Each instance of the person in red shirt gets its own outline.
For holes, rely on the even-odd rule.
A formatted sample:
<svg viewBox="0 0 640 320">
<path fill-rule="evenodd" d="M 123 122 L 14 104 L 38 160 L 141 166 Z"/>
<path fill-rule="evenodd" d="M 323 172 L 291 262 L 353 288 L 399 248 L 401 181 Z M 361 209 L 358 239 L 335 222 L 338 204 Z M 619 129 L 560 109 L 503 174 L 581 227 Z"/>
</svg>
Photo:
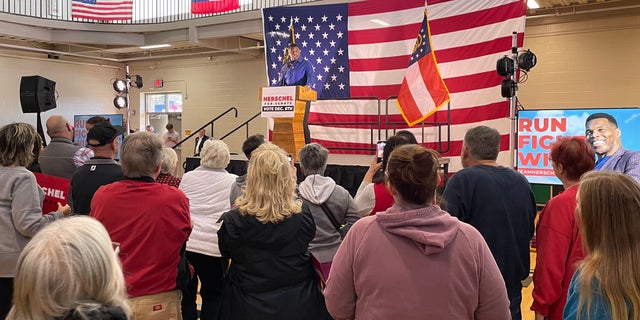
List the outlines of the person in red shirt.
<svg viewBox="0 0 640 320">
<path fill-rule="evenodd" d="M 548 319 L 553 320 L 561 320 L 571 278 L 577 267 L 577 263 L 585 257 L 582 247 L 580 232 L 575 219 L 576 197 L 578 190 L 580 177 L 586 172 L 593 170 L 595 163 L 595 153 L 585 140 L 575 137 L 560 138 L 552 147 L 550 154 L 555 175 L 563 182 L 564 192 L 556 196 L 549 201 L 541 212 L 537 229 L 536 243 L 537 251 L 536 266 L 533 277 L 534 289 L 532 294 L 534 299 L 531 309 L 536 315 L 536 320 Z"/>
<path fill-rule="evenodd" d="M 387 160 L 394 149 L 400 145 L 409 144 L 417 144 L 415 137 L 409 135 L 403 130 L 404 134 L 399 132 L 394 136 L 390 137 L 385 143 L 382 162 L 377 162 L 377 155 L 372 162 L 362 181 L 354 198 L 355 203 L 359 214 L 362 217 L 369 215 L 374 215 L 379 212 L 383 212 L 394 204 L 394 200 L 392 196 L 386 188 L 384 182 L 384 171 L 386 170 Z"/>
<path fill-rule="evenodd" d="M 91 216 L 101 222 L 107 230 L 112 241 L 120 243 L 120 258 L 133 313 L 132 318 L 157 319 L 179 319 L 181 294 L 180 290 L 185 288 L 190 278 L 190 272 L 185 256 L 186 244 L 192 229 L 189 211 L 189 201 L 185 194 L 177 188 L 154 182 L 160 173 L 163 154 L 162 140 L 147 131 L 130 134 L 123 140 L 121 152 L 121 162 L 124 179 L 101 187 L 95 193 L 91 203 Z M 144 308 L 145 305 L 153 308 Z"/>
</svg>

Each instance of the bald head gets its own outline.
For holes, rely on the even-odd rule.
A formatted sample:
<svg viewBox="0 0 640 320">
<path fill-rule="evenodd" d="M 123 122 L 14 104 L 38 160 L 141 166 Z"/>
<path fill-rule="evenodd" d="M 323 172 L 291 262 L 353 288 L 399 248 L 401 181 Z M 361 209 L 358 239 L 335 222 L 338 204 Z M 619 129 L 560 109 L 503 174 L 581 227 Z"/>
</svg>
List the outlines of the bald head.
<svg viewBox="0 0 640 320">
<path fill-rule="evenodd" d="M 46 126 L 47 130 L 47 134 L 52 138 L 62 138 L 73 139 L 73 128 L 67 120 L 63 117 L 59 115 L 53 115 L 47 119 Z"/>
</svg>

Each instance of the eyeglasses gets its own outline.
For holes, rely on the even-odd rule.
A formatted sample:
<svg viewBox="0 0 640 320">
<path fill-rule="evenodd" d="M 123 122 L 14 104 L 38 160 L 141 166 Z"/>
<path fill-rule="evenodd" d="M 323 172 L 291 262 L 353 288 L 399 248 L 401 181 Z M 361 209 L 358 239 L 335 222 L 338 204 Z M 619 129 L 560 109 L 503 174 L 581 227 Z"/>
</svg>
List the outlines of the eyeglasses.
<svg viewBox="0 0 640 320">
<path fill-rule="evenodd" d="M 112 242 L 112 247 L 114 251 L 115 254 L 118 255 L 120 251 L 120 243 L 118 242 Z"/>
</svg>

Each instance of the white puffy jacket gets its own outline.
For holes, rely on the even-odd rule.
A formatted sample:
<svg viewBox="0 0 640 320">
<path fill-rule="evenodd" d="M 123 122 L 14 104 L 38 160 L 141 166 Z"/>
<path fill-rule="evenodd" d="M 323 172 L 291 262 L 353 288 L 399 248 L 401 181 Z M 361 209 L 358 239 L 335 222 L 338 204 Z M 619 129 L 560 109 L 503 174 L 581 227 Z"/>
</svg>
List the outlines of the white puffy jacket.
<svg viewBox="0 0 640 320">
<path fill-rule="evenodd" d="M 188 251 L 206 255 L 219 257 L 220 255 L 218 244 L 217 232 L 220 226 L 216 222 L 222 214 L 230 209 L 230 203 L 229 199 L 232 185 L 235 183 L 236 175 L 228 173 L 225 169 L 211 169 L 200 166 L 194 170 L 186 173 L 183 177 L 179 187 L 186 195 L 189 199 L 190 205 L 190 213 L 193 224 L 193 228 L 186 247 Z"/>
</svg>

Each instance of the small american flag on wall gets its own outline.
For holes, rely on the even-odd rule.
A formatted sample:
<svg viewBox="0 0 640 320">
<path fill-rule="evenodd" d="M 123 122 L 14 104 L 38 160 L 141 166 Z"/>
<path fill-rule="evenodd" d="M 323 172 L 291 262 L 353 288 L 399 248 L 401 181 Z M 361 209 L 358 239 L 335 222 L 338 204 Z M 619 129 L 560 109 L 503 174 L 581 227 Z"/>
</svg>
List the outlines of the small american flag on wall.
<svg viewBox="0 0 640 320">
<path fill-rule="evenodd" d="M 132 20 L 132 14 L 133 0 L 72 0 L 72 18 L 77 19 L 84 19 L 108 21 L 117 20 Z"/>
</svg>

